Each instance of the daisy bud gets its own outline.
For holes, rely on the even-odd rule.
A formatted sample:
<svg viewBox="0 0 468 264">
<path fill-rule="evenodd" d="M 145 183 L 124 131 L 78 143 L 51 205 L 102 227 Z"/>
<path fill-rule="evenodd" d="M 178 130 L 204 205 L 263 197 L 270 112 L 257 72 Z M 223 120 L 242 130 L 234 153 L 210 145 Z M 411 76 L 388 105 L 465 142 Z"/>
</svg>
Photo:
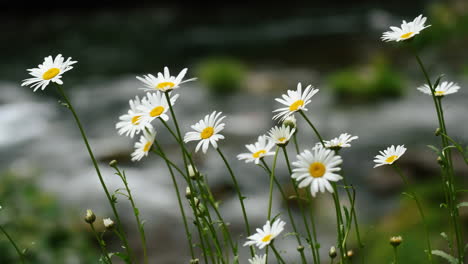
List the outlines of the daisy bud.
<svg viewBox="0 0 468 264">
<path fill-rule="evenodd" d="M 353 250 L 348 250 L 346 254 L 346 255 L 348 258 L 352 258 L 354 255 L 354 254 Z"/>
<path fill-rule="evenodd" d="M 441 132 L 441 129 L 439 128 L 438 127 L 435 131 L 435 136 L 439 136 Z"/>
<path fill-rule="evenodd" d="M 337 256 L 336 248 L 333 246 L 332 246 L 329 251 L 329 256 L 332 260 L 333 259 Z"/>
<path fill-rule="evenodd" d="M 297 125 L 296 118 L 292 115 L 288 117 L 283 121 L 283 125 L 290 127 L 292 129 L 297 127 Z"/>
<path fill-rule="evenodd" d="M 187 199 L 190 199 L 192 194 L 190 189 L 187 185 L 186 190 L 186 194 L 185 195 Z"/>
<path fill-rule="evenodd" d="M 199 259 L 191 259 L 190 262 L 190 264 L 198 264 L 199 263 Z"/>
<path fill-rule="evenodd" d="M 444 166 L 444 159 L 443 161 L 442 157 L 438 156 L 437 161 L 440 166 Z"/>
<path fill-rule="evenodd" d="M 400 236 L 394 236 L 392 237 L 391 237 L 389 241 L 392 246 L 395 247 L 399 246 L 402 242 L 402 237 Z"/>
<path fill-rule="evenodd" d="M 194 203 L 195 207 L 198 207 L 200 203 L 199 199 L 195 197 L 196 198 L 192 198 L 194 199 Z"/>
<path fill-rule="evenodd" d="M 198 171 L 196 171 L 196 170 L 192 165 L 188 165 L 188 168 L 189 176 L 192 180 L 196 180 L 198 177 Z"/>
<path fill-rule="evenodd" d="M 103 223 L 105 227 L 107 230 L 111 230 L 113 229 L 115 225 L 114 221 L 113 221 L 109 218 L 105 218 L 104 220 L 103 218 Z"/>
<path fill-rule="evenodd" d="M 85 218 L 84 218 L 87 223 L 91 224 L 95 222 L 96 218 L 96 217 L 92 210 L 88 209 L 87 208 L 86 213 Z"/>
<path fill-rule="evenodd" d="M 300 245 L 297 247 L 297 251 L 301 252 L 304 251 L 304 246 Z"/>
<path fill-rule="evenodd" d="M 117 165 L 117 161 L 115 160 L 113 160 L 109 162 L 109 166 L 111 167 L 115 167 Z"/>
</svg>

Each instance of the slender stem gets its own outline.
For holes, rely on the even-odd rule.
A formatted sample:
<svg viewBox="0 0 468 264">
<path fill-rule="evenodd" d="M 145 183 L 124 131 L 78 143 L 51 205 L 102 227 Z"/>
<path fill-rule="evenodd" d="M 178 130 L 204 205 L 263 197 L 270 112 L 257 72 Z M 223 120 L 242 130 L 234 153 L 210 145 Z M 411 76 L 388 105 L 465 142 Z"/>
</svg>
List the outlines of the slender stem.
<svg viewBox="0 0 468 264">
<path fill-rule="evenodd" d="M 271 242 L 270 246 L 274 253 L 276 257 L 279 262 L 285 264 L 286 262 L 284 261 L 279 253 L 274 246 L 273 242 L 272 244 Z"/>
<path fill-rule="evenodd" d="M 301 110 L 298 112 L 302 115 L 309 125 L 314 131 L 316 135 L 319 139 L 319 140 L 323 147 L 325 147 L 325 145 L 323 139 L 320 134 L 312 123 L 307 117 L 303 111 Z"/>
<path fill-rule="evenodd" d="M 246 198 L 241 194 L 239 186 L 236 178 L 228 162 L 219 147 L 215 150 L 217 150 L 229 172 L 232 180 L 240 202 L 241 207 L 244 220 L 244 223 L 246 227 L 246 231 L 248 236 L 250 236 L 250 227 L 247 216 L 245 208 L 244 201 L 242 201 Z M 254 249 L 251 245 L 250 248 L 251 256 L 254 257 L 255 255 Z"/>
<path fill-rule="evenodd" d="M 395 169 L 402 179 L 414 201 L 415 201 L 422 220 L 425 229 L 427 246 L 428 247 L 427 254 L 429 260 L 432 264 L 432 252 L 430 240 L 430 235 L 429 230 L 421 204 L 416 194 L 405 175 L 403 173 L 401 169 L 395 164 L 393 164 L 394 169 Z"/>
<path fill-rule="evenodd" d="M 269 195 L 269 197 L 268 214 L 267 219 L 269 220 L 271 219 L 271 215 L 273 192 L 273 185 L 275 177 L 275 171 L 278 153 L 279 151 L 279 147 L 277 147 L 275 151 L 274 159 L 271 172 L 270 175 Z"/>
<path fill-rule="evenodd" d="M 19 248 L 12 238 L 6 231 L 3 227 L 3 226 L 0 225 L 0 231 L 4 234 L 15 249 L 20 259 L 21 263 L 26 263 L 24 257 L 24 255 Z"/>
<path fill-rule="evenodd" d="M 397 246 L 393 246 L 394 258 L 394 264 L 398 264 L 399 263 L 398 261 Z"/>
<path fill-rule="evenodd" d="M 341 210 L 340 199 L 339 201 L 338 191 L 336 185 L 333 181 L 332 185 L 333 189 L 334 190 L 332 194 L 335 205 L 336 216 L 337 220 L 337 227 L 338 243 L 338 247 L 340 250 L 341 255 L 345 263 L 346 262 L 347 262 L 346 252 L 347 252 L 346 248 L 346 244 L 343 244 L 343 236 L 342 232 L 343 220 Z"/>
<path fill-rule="evenodd" d="M 102 176 L 97 162 L 88 141 L 87 137 L 81 124 L 80 120 L 71 103 L 67 96 L 65 94 L 61 86 L 57 84 L 57 89 L 58 91 L 65 101 L 67 107 L 71 112 L 80 131 L 83 140 L 85 144 L 97 174 L 102 187 L 109 202 L 112 208 L 117 224 L 118 228 L 122 234 L 122 241 L 130 259 L 133 259 L 132 251 L 127 240 L 125 232 L 123 229 L 121 221 L 118 212 L 116 208 L 114 199 L 111 196 L 104 181 Z"/>
<path fill-rule="evenodd" d="M 101 249 L 101 253 L 102 253 L 107 263 L 112 264 L 112 262 L 110 258 L 109 259 L 109 255 L 106 250 L 104 242 L 100 237 L 94 227 L 93 223 L 91 223 L 89 224 L 96 238 Z"/>
<path fill-rule="evenodd" d="M 298 131 L 296 127 L 296 130 L 293 136 L 293 140 L 295 147 L 296 153 L 299 154 L 300 152 L 297 140 L 297 135 Z"/>
</svg>

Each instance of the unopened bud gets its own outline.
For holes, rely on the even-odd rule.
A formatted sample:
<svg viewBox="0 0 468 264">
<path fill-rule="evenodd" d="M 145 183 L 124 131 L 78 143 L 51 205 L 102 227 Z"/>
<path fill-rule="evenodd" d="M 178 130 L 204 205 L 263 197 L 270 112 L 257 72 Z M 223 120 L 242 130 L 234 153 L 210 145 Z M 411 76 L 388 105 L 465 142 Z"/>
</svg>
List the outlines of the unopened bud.
<svg viewBox="0 0 468 264">
<path fill-rule="evenodd" d="M 190 199 L 192 194 L 190 188 L 190 187 L 187 186 L 186 188 L 186 192 L 185 197 L 188 199 Z"/>
<path fill-rule="evenodd" d="M 441 132 L 441 129 L 439 128 L 438 127 L 435 131 L 435 136 L 439 136 Z"/>
<path fill-rule="evenodd" d="M 111 230 L 113 229 L 115 225 L 114 221 L 113 221 L 109 218 L 105 218 L 104 220 L 103 218 L 103 223 L 105 227 L 107 230 Z"/>
<path fill-rule="evenodd" d="M 297 125 L 296 118 L 292 115 L 290 116 L 283 121 L 283 125 L 290 127 L 292 129 L 297 127 Z"/>
<path fill-rule="evenodd" d="M 115 167 L 117 165 L 117 161 L 115 160 L 113 160 L 109 162 L 109 166 L 111 167 Z"/>
<path fill-rule="evenodd" d="M 329 255 L 331 259 L 334 259 L 337 255 L 336 248 L 333 246 L 332 246 L 329 251 Z"/>
<path fill-rule="evenodd" d="M 196 197 L 192 198 L 194 199 L 194 206 L 197 207 L 199 206 L 200 202 L 201 201 L 197 198 Z"/>
<path fill-rule="evenodd" d="M 297 247 L 297 251 L 302 252 L 304 251 L 304 246 L 300 245 Z"/>
<path fill-rule="evenodd" d="M 199 263 L 199 259 L 191 259 L 190 262 L 190 264 L 198 264 Z"/>
<path fill-rule="evenodd" d="M 96 217 L 92 210 L 88 209 L 87 208 L 86 213 L 85 218 L 84 218 L 87 223 L 91 224 L 95 222 L 96 218 Z"/>
<path fill-rule="evenodd" d="M 353 250 L 348 250 L 346 254 L 347 259 L 348 258 L 352 258 L 354 255 L 354 254 Z"/>
<path fill-rule="evenodd" d="M 444 166 L 445 164 L 443 159 L 441 158 L 443 157 L 438 156 L 437 158 L 437 162 L 440 166 Z"/>
<path fill-rule="evenodd" d="M 193 180 L 197 179 L 198 177 L 198 172 L 192 165 L 188 165 L 188 167 L 189 177 Z"/>
<path fill-rule="evenodd" d="M 400 236 L 394 236 L 392 237 L 391 237 L 389 241 L 391 245 L 395 247 L 399 246 L 402 242 L 402 237 Z"/>
</svg>

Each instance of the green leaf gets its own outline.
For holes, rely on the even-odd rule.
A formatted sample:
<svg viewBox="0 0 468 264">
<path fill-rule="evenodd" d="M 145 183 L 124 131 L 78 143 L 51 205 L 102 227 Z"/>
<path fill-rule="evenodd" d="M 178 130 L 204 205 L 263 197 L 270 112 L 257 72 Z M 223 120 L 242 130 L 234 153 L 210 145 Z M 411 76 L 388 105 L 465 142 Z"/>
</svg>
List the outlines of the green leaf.
<svg viewBox="0 0 468 264">
<path fill-rule="evenodd" d="M 427 147 L 428 147 L 432 150 L 437 154 L 440 154 L 440 150 L 436 147 L 432 145 L 427 145 Z"/>
<path fill-rule="evenodd" d="M 459 264 L 458 260 L 454 257 L 443 251 L 439 250 L 432 250 L 432 254 L 435 255 L 436 255 L 445 259 L 451 264 Z"/>
</svg>

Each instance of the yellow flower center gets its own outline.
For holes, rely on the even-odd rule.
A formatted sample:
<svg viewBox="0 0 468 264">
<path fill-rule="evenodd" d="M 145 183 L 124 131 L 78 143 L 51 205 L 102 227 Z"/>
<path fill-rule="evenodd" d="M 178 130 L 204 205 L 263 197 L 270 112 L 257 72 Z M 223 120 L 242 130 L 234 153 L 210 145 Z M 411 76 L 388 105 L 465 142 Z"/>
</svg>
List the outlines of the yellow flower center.
<svg viewBox="0 0 468 264">
<path fill-rule="evenodd" d="M 158 89 L 172 88 L 176 85 L 172 82 L 163 82 L 159 83 L 156 87 Z"/>
<path fill-rule="evenodd" d="M 309 167 L 309 172 L 311 176 L 315 178 L 319 178 L 323 176 L 325 174 L 326 168 L 323 163 L 319 162 L 313 162 Z"/>
<path fill-rule="evenodd" d="M 253 157 L 255 158 L 259 158 L 260 156 L 261 155 L 266 153 L 266 151 L 265 150 L 261 150 L 259 151 L 258 151 L 252 154 Z"/>
<path fill-rule="evenodd" d="M 282 137 L 278 139 L 278 141 L 283 142 L 286 140 L 286 137 Z"/>
<path fill-rule="evenodd" d="M 272 239 L 272 235 L 270 234 L 268 235 L 267 235 L 264 237 L 263 237 L 261 241 L 264 242 L 268 242 Z"/>
<path fill-rule="evenodd" d="M 445 91 L 435 91 L 435 95 L 437 96 L 441 96 L 445 94 Z"/>
<path fill-rule="evenodd" d="M 304 105 L 304 101 L 302 100 L 298 100 L 296 101 L 292 104 L 290 105 L 289 109 L 290 111 L 294 111 L 298 110 L 298 108 L 303 106 Z"/>
<path fill-rule="evenodd" d="M 393 155 L 389 157 L 385 160 L 387 163 L 391 163 L 394 162 L 397 158 L 398 160 L 398 156 L 397 155 Z"/>
<path fill-rule="evenodd" d="M 148 152 L 150 149 L 152 145 L 152 142 L 147 142 L 144 147 L 143 150 L 144 152 Z"/>
<path fill-rule="evenodd" d="M 207 127 L 201 132 L 200 136 L 202 139 L 206 139 L 211 137 L 212 136 L 214 132 L 214 128 L 212 127 Z"/>
<path fill-rule="evenodd" d="M 410 32 L 406 33 L 400 36 L 400 38 L 405 39 L 409 38 L 415 33 L 413 32 Z"/>
<path fill-rule="evenodd" d="M 135 115 L 137 116 L 133 116 L 131 120 L 131 123 L 135 125 L 139 125 L 141 117 L 141 115 Z"/>
<path fill-rule="evenodd" d="M 60 73 L 60 69 L 56 68 L 51 68 L 45 72 L 42 77 L 43 77 L 44 80 L 49 80 L 53 78 L 59 74 Z"/>
<path fill-rule="evenodd" d="M 151 113 L 149 113 L 151 117 L 156 117 L 162 114 L 164 111 L 165 110 L 163 106 L 158 106 L 154 108 L 149 112 Z"/>
</svg>

